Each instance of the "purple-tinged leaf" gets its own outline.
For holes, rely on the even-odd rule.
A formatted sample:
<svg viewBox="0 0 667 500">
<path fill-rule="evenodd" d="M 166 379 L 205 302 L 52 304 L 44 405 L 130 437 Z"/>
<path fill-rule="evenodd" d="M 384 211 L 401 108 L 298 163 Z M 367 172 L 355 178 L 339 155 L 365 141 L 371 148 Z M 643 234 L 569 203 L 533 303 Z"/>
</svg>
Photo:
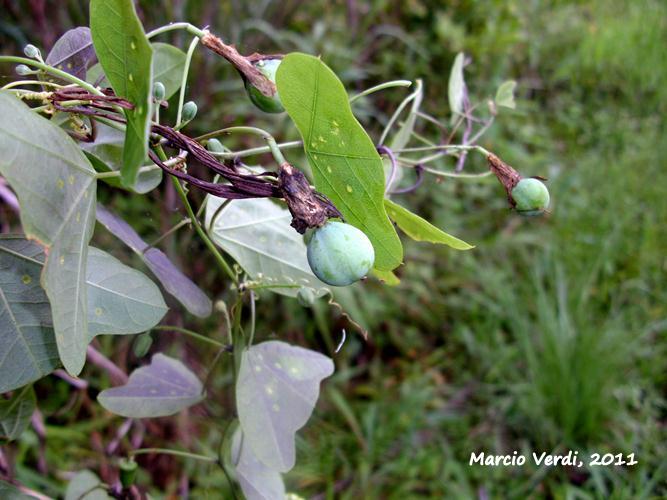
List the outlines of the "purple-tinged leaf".
<svg viewBox="0 0 667 500">
<path fill-rule="evenodd" d="M 172 415 L 199 402 L 203 399 L 202 384 L 196 376 L 184 365 L 179 361 L 159 353 L 154 355 L 149 365 L 138 368 L 130 376 L 126 385 L 104 390 L 98 396 L 98 400 L 103 407 L 113 413 L 130 418 L 152 418 Z"/>
<path fill-rule="evenodd" d="M 287 472 L 295 465 L 295 434 L 309 419 L 319 395 L 320 381 L 334 373 L 334 366 L 331 359 L 317 352 L 294 346 L 278 341 L 268 341 L 253 346 L 243 352 L 236 387 L 236 400 L 240 423 L 247 442 L 258 460 L 271 469 L 280 472 Z"/>
<path fill-rule="evenodd" d="M 232 438 L 231 453 L 232 462 L 236 472 L 236 477 L 247 500 L 266 500 L 281 499 L 285 498 L 285 486 L 281 475 L 279 472 L 272 470 L 265 465 L 255 456 L 246 439 L 240 426 L 235 432 Z"/>
<path fill-rule="evenodd" d="M 79 78 L 85 80 L 87 69 L 97 60 L 92 41 L 90 29 L 87 27 L 78 27 L 65 32 L 56 42 L 46 58 L 45 62 L 50 65 L 62 70 Z"/>
<path fill-rule="evenodd" d="M 210 315 L 212 311 L 212 303 L 202 290 L 176 267 L 161 250 L 149 247 L 134 230 L 130 225 L 101 205 L 97 206 L 97 220 L 115 236 L 126 244 L 141 258 L 162 284 L 167 292 L 173 296 L 191 313 L 202 318 Z"/>
</svg>

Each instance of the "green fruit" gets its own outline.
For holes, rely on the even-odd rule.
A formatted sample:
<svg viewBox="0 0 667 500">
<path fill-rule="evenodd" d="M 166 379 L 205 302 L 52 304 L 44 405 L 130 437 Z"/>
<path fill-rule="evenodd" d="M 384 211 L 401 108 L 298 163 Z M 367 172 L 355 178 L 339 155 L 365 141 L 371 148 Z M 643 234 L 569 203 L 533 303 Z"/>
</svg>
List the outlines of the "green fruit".
<svg viewBox="0 0 667 500">
<path fill-rule="evenodd" d="M 183 106 L 182 111 L 182 123 L 188 122 L 194 119 L 197 114 L 198 108 L 195 102 L 191 101 L 187 101 Z"/>
<path fill-rule="evenodd" d="M 244 82 L 245 87 L 251 101 L 261 110 L 268 113 L 280 113 L 284 111 L 284 108 L 277 92 L 271 97 L 265 95 L 261 92 L 246 79 Z M 268 59 L 259 61 L 253 64 L 265 77 L 275 84 L 275 78 L 277 70 L 281 62 L 281 59 Z"/>
<path fill-rule="evenodd" d="M 156 101 L 161 102 L 165 97 L 166 91 L 165 87 L 163 83 L 158 81 L 154 83 L 153 90 L 153 96 Z"/>
<path fill-rule="evenodd" d="M 210 152 L 215 153 L 222 153 L 230 151 L 217 139 L 213 138 L 207 140 L 206 147 Z"/>
<path fill-rule="evenodd" d="M 368 237 L 361 231 L 355 227 L 341 222 L 327 222 L 325 225 L 315 231 L 307 245 L 307 256 L 309 264 L 314 274 L 323 282 L 333 286 L 347 286 L 357 281 L 366 275 L 372 267 L 374 262 L 374 249 Z"/>
<path fill-rule="evenodd" d="M 544 183 L 537 179 L 533 178 L 522 178 L 513 189 L 511 193 L 515 203 L 515 208 L 521 215 L 530 216 L 540 215 L 549 207 L 550 196 L 547 188 Z"/>
</svg>

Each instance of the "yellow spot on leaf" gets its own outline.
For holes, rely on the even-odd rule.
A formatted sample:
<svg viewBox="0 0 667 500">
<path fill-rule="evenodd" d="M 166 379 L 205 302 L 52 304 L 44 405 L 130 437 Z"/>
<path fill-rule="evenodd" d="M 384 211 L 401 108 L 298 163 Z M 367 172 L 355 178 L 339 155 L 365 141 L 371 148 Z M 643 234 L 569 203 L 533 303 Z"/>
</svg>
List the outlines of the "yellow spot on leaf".
<svg viewBox="0 0 667 500">
<path fill-rule="evenodd" d="M 65 261 L 65 257 L 64 256 L 60 256 L 59 261 L 60 265 L 64 265 Z"/>
<path fill-rule="evenodd" d="M 99 317 L 100 316 L 103 314 L 103 310 L 99 307 L 96 307 L 94 313 L 95 311 L 95 315 Z"/>
<path fill-rule="evenodd" d="M 62 179 L 58 179 L 56 183 L 58 189 L 63 189 L 65 184 L 63 180 Z"/>
<path fill-rule="evenodd" d="M 352 193 L 353 192 L 353 188 L 349 185 L 348 186 L 347 184 L 346 189 L 348 193 Z"/>
<path fill-rule="evenodd" d="M 23 284 L 27 285 L 31 283 L 32 281 L 32 277 L 26 274 L 24 275 L 23 275 L 21 279 L 23 283 Z"/>
</svg>

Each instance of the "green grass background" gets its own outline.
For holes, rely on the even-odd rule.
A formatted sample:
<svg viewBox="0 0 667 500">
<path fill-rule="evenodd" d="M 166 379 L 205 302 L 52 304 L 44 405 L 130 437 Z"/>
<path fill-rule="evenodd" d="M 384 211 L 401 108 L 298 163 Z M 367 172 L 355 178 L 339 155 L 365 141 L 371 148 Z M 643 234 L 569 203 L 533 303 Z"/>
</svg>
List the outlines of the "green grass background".
<svg viewBox="0 0 667 500">
<path fill-rule="evenodd" d="M 495 180 L 428 182 L 417 193 L 396 198 L 441 227 L 478 247 L 467 253 L 406 241 L 406 266 L 400 270 L 402 284 L 392 289 L 372 282 L 346 290 L 339 299 L 349 314 L 372 331 L 366 344 L 335 311 L 322 303 L 312 310 L 267 294 L 259 302 L 258 338 L 276 337 L 307 346 L 323 348 L 337 344 L 344 326 L 349 338 L 336 360 L 337 372 L 326 384 L 315 414 L 298 438 L 297 467 L 285 477 L 290 490 L 311 498 L 375 499 L 450 498 L 663 498 L 667 495 L 666 394 L 667 268 L 667 145 L 664 115 L 667 111 L 667 4 L 658 0 L 504 1 L 231 1 L 139 1 L 141 18 L 149 29 L 176 19 L 205 25 L 246 51 L 320 53 L 353 92 L 395 78 L 425 79 L 425 112 L 447 118 L 447 80 L 453 57 L 461 49 L 473 59 L 465 74 L 473 98 L 483 102 L 505 78 L 518 80 L 516 111 L 503 112 L 481 143 L 525 174 L 549 177 L 553 213 L 543 219 L 523 219 L 508 211 L 502 189 Z M 102 453 L 121 419 L 112 419 L 93 401 L 97 391 L 110 385 L 105 375 L 88 367 L 89 392 L 75 392 L 54 376 L 36 385 L 48 433 L 42 445 L 31 430 L 7 450 L 17 480 L 52 495 L 62 494 L 64 472 L 89 467 L 113 479 L 113 460 Z M 223 61 L 198 51 L 189 82 L 189 96 L 199 103 L 200 116 L 188 130 L 193 134 L 235 124 L 251 124 L 272 130 L 281 140 L 296 137 L 286 116 L 266 116 L 250 107 L 239 79 Z M 178 446 L 214 453 L 233 410 L 229 361 L 212 381 L 210 401 L 192 412 L 147 426 L 144 446 Z M 2 0 L 0 18 L 0 48 L 3 53 L 18 53 L 26 42 L 48 48 L 65 28 L 87 24 L 87 1 L 29 2 Z M 222 498 L 230 495 L 225 478 L 217 468 L 163 456 L 143 457 L 139 482 L 159 496 L 188 490 L 193 498 Z M 487 468 L 467 465 L 471 452 L 522 453 L 571 450 L 588 453 L 635 453 L 635 467 L 538 468 L 533 466 Z M 100 195 L 150 240 L 181 219 L 174 193 L 166 187 L 142 198 L 105 191 Z M 218 298 L 226 298 L 224 277 L 214 273 L 211 258 L 192 234 L 181 233 L 165 241 L 164 248 L 203 288 Z M 374 139 L 405 92 L 396 88 L 357 105 L 358 115 Z M 172 334 L 156 335 L 152 352 L 166 350 L 203 372 L 213 353 Z M 127 370 L 146 361 L 133 357 L 130 338 L 105 339 L 101 349 Z M 210 335 L 220 335 L 221 317 L 199 323 L 174 311 L 168 320 Z M 100 230 L 96 242 L 139 265 L 124 249 Z M 466 169 L 481 172 L 483 160 L 472 156 Z M 419 132 L 437 140 L 437 129 L 424 125 Z M 185 47 L 189 39 L 178 33 L 168 40 Z M 3 210 L 2 220 L 17 229 L 16 222 Z M 39 473 L 39 456 L 46 459 L 47 473 Z M 252 139 L 238 139 L 237 147 L 250 146 Z M 12 69 L 4 65 L 0 73 L 5 80 Z M 291 161 L 305 161 L 292 151 Z M 453 168 L 444 160 L 437 168 Z"/>
</svg>

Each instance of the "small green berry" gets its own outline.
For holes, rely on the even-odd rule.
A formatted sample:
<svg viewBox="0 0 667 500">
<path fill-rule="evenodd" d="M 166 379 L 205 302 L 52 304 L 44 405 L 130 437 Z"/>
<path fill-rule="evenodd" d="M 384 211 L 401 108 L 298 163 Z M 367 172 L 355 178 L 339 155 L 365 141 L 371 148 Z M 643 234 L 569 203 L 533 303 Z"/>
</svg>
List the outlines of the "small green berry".
<svg viewBox="0 0 667 500">
<path fill-rule="evenodd" d="M 213 138 L 207 140 L 206 146 L 208 150 L 209 151 L 213 153 L 221 153 L 226 152 L 229 150 L 217 139 Z"/>
<path fill-rule="evenodd" d="M 362 231 L 351 225 L 340 222 L 327 222 L 325 225 L 315 231 L 307 245 L 307 256 L 309 264 L 314 274 L 323 282 L 333 286 L 347 286 L 364 277 L 372 268 L 375 256 L 373 247 L 369 239 Z"/>
<path fill-rule="evenodd" d="M 537 179 L 533 178 L 522 178 L 512 190 L 511 194 L 514 201 L 516 210 L 522 215 L 529 216 L 541 215 L 549 206 L 550 196 L 547 188 L 544 183 Z"/>
<path fill-rule="evenodd" d="M 150 333 L 145 333 L 136 337 L 133 344 L 133 351 L 134 355 L 138 358 L 144 357 L 150 349 L 152 345 L 153 341 L 152 337 Z"/>
<path fill-rule="evenodd" d="M 246 79 L 244 85 L 251 101 L 261 110 L 268 113 L 280 113 L 285 111 L 277 91 L 272 97 L 266 96 L 261 92 Z M 268 80 L 275 84 L 275 78 L 277 70 L 281 62 L 281 59 L 264 59 L 253 64 Z"/>
<path fill-rule="evenodd" d="M 15 70 L 18 75 L 25 76 L 31 75 L 35 73 L 35 71 L 31 70 L 28 66 L 24 64 L 21 64 L 16 66 Z"/>
<path fill-rule="evenodd" d="M 35 46 L 31 44 L 29 44 L 24 47 L 24 53 L 28 58 L 37 59 L 41 59 L 41 53 L 39 49 Z"/>
<path fill-rule="evenodd" d="M 189 101 L 184 104 L 182 111 L 182 122 L 188 122 L 194 119 L 197 114 L 198 108 L 195 102 Z"/>
<path fill-rule="evenodd" d="M 163 83 L 158 81 L 154 83 L 153 90 L 153 95 L 154 99 L 158 102 L 160 102 L 165 99 L 164 98 L 166 94 L 166 89 Z"/>
</svg>

